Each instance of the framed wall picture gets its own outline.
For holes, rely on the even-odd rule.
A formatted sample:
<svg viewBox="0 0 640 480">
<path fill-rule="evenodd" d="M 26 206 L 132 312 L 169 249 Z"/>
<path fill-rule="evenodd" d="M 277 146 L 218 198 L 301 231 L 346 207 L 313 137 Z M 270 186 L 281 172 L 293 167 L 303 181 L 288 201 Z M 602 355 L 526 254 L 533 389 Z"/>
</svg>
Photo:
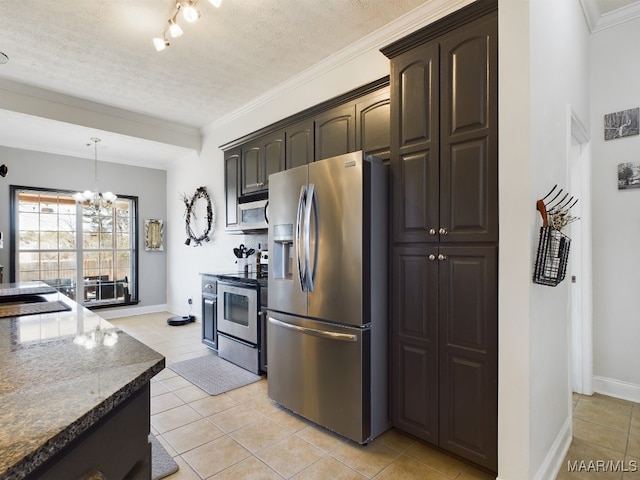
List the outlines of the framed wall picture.
<svg viewBox="0 0 640 480">
<path fill-rule="evenodd" d="M 622 163 L 618 165 L 618 189 L 640 188 L 640 163 L 634 162 L 628 163 Z"/>
<path fill-rule="evenodd" d="M 607 114 L 604 117 L 604 134 L 605 140 L 609 140 L 640 134 L 639 116 L 640 112 L 640 107 Z"/>
<path fill-rule="evenodd" d="M 163 221 L 158 219 L 146 219 L 145 222 L 145 251 L 163 251 Z"/>
</svg>

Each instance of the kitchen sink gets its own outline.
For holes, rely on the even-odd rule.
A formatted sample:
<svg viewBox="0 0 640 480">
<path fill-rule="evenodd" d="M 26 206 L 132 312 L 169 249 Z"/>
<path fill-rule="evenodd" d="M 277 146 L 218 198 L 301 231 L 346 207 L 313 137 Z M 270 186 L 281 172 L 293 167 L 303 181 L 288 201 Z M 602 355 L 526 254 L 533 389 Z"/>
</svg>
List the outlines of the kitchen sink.
<svg viewBox="0 0 640 480">
<path fill-rule="evenodd" d="M 35 303 L 46 302 L 49 300 L 42 295 L 28 294 L 16 295 L 0 296 L 0 305 L 18 305 L 22 304 Z"/>
</svg>

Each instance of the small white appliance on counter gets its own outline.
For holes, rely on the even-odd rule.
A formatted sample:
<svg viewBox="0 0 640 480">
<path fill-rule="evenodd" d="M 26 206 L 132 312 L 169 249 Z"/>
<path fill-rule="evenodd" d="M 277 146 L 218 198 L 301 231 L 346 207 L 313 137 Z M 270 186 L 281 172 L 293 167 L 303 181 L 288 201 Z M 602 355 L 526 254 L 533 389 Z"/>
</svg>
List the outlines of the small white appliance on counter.
<svg viewBox="0 0 640 480">
<path fill-rule="evenodd" d="M 387 168 L 379 161 L 356 152 L 273 174 L 269 177 L 270 218 L 269 229 L 269 251 L 267 353 L 269 369 L 268 394 L 276 402 L 312 421 L 359 443 L 366 443 L 389 428 L 387 372 Z"/>
</svg>

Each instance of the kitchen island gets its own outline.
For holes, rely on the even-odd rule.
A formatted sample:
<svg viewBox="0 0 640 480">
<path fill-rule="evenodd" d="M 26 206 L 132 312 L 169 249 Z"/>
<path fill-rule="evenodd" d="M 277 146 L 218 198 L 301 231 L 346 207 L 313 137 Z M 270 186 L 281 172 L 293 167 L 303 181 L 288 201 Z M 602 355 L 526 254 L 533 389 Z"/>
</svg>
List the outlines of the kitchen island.
<svg viewBox="0 0 640 480">
<path fill-rule="evenodd" d="M 149 413 L 149 381 L 166 366 L 164 357 L 63 295 L 38 282 L 23 284 L 0 284 L 0 349 L 0 480 L 74 478 L 150 478 Z M 35 310 L 47 310 L 37 305 L 58 305 L 60 310 L 47 313 L 33 313 L 11 316 L 10 310 L 16 289 L 23 293 Z M 19 302 L 13 302 L 16 309 L 20 310 Z"/>
</svg>

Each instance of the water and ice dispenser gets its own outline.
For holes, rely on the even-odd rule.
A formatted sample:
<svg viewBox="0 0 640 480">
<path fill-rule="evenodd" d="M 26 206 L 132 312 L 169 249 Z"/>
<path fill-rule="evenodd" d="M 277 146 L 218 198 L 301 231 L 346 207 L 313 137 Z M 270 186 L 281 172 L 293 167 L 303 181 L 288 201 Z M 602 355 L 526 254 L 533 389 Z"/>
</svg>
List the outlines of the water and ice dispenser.
<svg viewBox="0 0 640 480">
<path fill-rule="evenodd" d="M 293 280 L 293 271 L 295 263 L 294 257 L 295 253 L 293 229 L 293 224 L 281 224 L 273 226 L 273 244 L 271 254 L 271 263 L 270 267 L 273 273 L 273 279 L 284 279 Z"/>
</svg>

